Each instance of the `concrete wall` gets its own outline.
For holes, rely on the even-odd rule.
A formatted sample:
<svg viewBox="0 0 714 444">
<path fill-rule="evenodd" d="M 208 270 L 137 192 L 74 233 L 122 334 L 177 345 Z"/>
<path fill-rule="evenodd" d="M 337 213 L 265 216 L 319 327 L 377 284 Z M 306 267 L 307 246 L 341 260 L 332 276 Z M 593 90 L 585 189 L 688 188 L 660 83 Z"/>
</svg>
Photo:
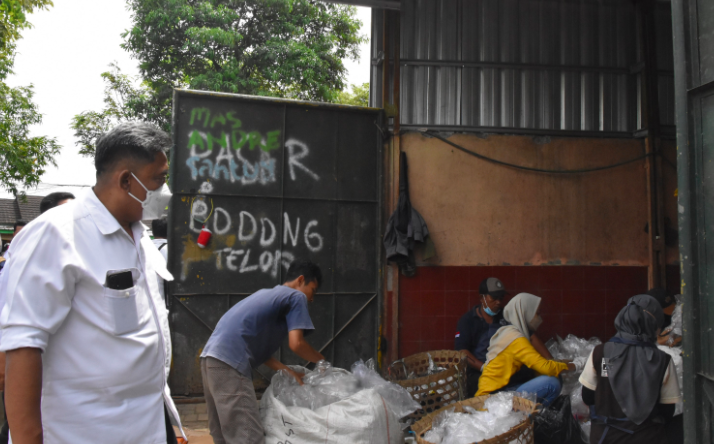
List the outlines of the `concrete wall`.
<svg viewBox="0 0 714 444">
<path fill-rule="evenodd" d="M 451 348 L 458 318 L 478 302 L 478 283 L 489 275 L 499 277 L 511 293 L 530 292 L 542 297 L 544 324 L 540 332 L 542 339 L 572 333 L 582 337 L 597 336 L 604 340 L 614 333 L 613 319 L 629 297 L 647 291 L 648 241 L 648 201 L 646 183 L 646 164 L 644 159 L 613 169 L 579 175 L 556 175 L 527 172 L 492 164 L 464 153 L 437 139 L 410 132 L 401 137 L 401 148 L 408 156 L 411 202 L 427 221 L 437 252 L 436 258 L 425 262 L 417 249 L 418 267 L 417 277 L 399 279 L 399 356 L 406 356 L 424 350 Z M 583 169 L 613 164 L 644 155 L 644 141 L 633 139 L 587 139 L 492 135 L 487 137 L 472 135 L 452 135 L 450 141 L 486 156 L 515 164 L 544 169 Z M 669 290 L 676 293 L 678 286 L 676 227 L 676 196 L 675 144 L 663 141 L 665 163 L 663 188 L 669 240 L 667 277 Z"/>
<path fill-rule="evenodd" d="M 648 265 L 647 202 L 645 160 L 640 160 L 615 169 L 576 175 L 556 175 L 527 172 L 492 164 L 464 153 L 437 139 L 425 137 L 418 133 L 402 135 L 401 148 L 408 156 L 411 200 L 414 207 L 425 217 L 437 250 L 437 257 L 430 265 L 462 266 L 467 265 Z M 555 138 L 545 140 L 526 136 L 493 135 L 483 138 L 472 135 L 453 135 L 449 140 L 473 151 L 505 162 L 545 169 L 573 169 L 603 166 L 642 156 L 644 150 L 642 140 Z"/>
</svg>

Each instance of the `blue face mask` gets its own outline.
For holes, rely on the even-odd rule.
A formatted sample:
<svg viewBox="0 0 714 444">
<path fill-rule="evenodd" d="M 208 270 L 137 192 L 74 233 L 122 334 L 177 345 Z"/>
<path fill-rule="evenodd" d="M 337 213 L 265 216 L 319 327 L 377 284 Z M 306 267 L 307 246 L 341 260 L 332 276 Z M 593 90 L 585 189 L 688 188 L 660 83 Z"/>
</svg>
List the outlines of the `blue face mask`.
<svg viewBox="0 0 714 444">
<path fill-rule="evenodd" d="M 482 296 L 484 302 L 482 306 L 483 310 L 490 316 L 496 316 L 501 310 L 495 311 L 495 312 L 489 308 L 486 302 L 485 297 Z"/>
</svg>

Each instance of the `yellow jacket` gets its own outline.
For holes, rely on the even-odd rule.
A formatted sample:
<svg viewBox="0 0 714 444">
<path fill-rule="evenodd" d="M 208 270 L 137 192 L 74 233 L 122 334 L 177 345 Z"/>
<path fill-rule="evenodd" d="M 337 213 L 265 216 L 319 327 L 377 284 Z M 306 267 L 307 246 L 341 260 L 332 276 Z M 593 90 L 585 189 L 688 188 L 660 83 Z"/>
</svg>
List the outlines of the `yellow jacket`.
<svg viewBox="0 0 714 444">
<path fill-rule="evenodd" d="M 551 376 L 557 376 L 562 372 L 568 369 L 567 364 L 555 361 L 548 360 L 538 353 L 526 338 L 522 337 L 515 340 L 495 358 L 485 366 L 479 380 L 479 386 L 476 396 L 486 395 L 506 386 L 513 375 L 524 365 L 542 375 Z"/>
</svg>

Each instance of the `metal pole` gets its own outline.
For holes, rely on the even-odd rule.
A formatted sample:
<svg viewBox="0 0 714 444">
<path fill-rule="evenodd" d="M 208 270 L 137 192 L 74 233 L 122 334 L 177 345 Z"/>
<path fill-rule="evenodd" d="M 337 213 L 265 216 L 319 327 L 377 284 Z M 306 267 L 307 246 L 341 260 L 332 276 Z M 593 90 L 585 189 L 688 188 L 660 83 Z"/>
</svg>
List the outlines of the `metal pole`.
<svg viewBox="0 0 714 444">
<path fill-rule="evenodd" d="M 637 7 L 637 26 L 640 37 L 640 50 L 644 64 L 642 72 L 642 91 L 644 115 L 648 133 L 644 141 L 646 153 L 654 155 L 647 158 L 647 178 L 649 245 L 649 288 L 655 287 L 666 288 L 666 255 L 664 238 L 663 191 L 663 179 L 661 161 L 661 142 L 659 137 L 660 127 L 657 78 L 656 33 L 654 26 L 654 0 L 639 0 Z"/>
<path fill-rule="evenodd" d="M 683 312 L 684 412 L 684 444 L 696 444 L 704 441 L 700 439 L 700 430 L 697 423 L 697 416 L 704 414 L 699 411 L 702 404 L 702 394 L 697 388 L 697 352 L 700 348 L 698 309 L 698 282 L 696 268 L 696 259 L 698 254 L 695 223 L 696 217 L 691 185 L 693 180 L 693 155 L 690 143 L 690 130 L 688 94 L 688 63 L 686 50 L 687 38 L 685 22 L 687 15 L 686 0 L 672 0 L 673 48 L 675 75 L 674 79 L 675 91 L 675 112 L 677 139 L 678 197 L 678 213 L 681 290 L 684 300 Z"/>
</svg>

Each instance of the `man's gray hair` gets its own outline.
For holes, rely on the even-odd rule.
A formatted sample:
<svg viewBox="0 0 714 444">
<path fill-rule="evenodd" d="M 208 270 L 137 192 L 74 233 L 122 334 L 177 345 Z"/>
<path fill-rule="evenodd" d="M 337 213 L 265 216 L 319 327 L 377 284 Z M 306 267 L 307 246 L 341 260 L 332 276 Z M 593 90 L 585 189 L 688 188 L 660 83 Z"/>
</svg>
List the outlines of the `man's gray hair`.
<svg viewBox="0 0 714 444">
<path fill-rule="evenodd" d="M 154 161 L 157 154 L 161 152 L 167 154 L 172 144 L 171 138 L 168 134 L 152 124 L 141 122 L 127 122 L 117 126 L 100 137 L 97 143 L 95 154 L 95 167 L 98 176 L 111 169 L 119 160 L 130 159 L 146 163 L 150 163 Z"/>
</svg>

